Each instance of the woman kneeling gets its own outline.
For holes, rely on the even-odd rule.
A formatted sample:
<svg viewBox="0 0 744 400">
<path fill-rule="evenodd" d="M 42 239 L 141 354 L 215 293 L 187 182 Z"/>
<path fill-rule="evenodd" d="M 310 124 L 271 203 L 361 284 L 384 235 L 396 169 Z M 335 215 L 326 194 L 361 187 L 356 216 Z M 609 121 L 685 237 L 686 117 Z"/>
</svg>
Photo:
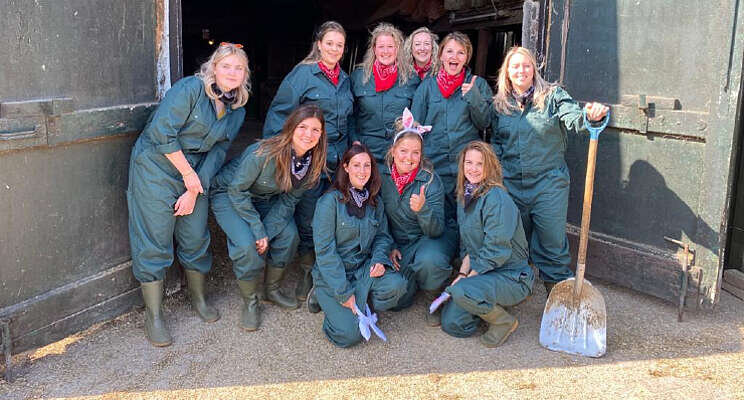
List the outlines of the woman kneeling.
<svg viewBox="0 0 744 400">
<path fill-rule="evenodd" d="M 488 323 L 488 331 L 479 339 L 486 347 L 500 346 L 518 326 L 518 320 L 501 307 L 515 305 L 531 294 L 534 274 L 527 262 L 528 248 L 519 211 L 502 184 L 501 165 L 489 145 L 480 141 L 472 141 L 459 154 L 457 184 L 457 211 L 463 261 L 458 276 L 446 290 L 454 300 L 446 304 L 442 312 L 442 330 L 455 337 L 468 337 L 476 331 L 480 318 Z"/>
</svg>

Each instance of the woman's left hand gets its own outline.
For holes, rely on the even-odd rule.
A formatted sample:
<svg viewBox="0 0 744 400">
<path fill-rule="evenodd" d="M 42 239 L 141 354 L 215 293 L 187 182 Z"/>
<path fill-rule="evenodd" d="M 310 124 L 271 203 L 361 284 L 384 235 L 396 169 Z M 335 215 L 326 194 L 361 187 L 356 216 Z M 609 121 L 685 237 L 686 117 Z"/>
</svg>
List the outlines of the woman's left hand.
<svg viewBox="0 0 744 400">
<path fill-rule="evenodd" d="M 422 185 L 419 194 L 412 194 L 410 198 L 409 205 L 413 212 L 418 213 L 423 207 L 426 201 L 425 191 L 426 185 Z"/>
<path fill-rule="evenodd" d="M 585 108 L 588 121 L 599 121 L 603 119 L 607 114 L 610 108 L 600 103 L 590 102 L 591 103 L 586 103 Z"/>
<path fill-rule="evenodd" d="M 475 83 L 475 81 L 477 77 L 476 75 L 473 75 L 471 81 L 468 83 L 463 83 L 461 87 L 462 96 L 465 96 L 471 89 Z"/>
<path fill-rule="evenodd" d="M 385 268 L 383 264 L 379 263 L 376 263 L 371 267 L 370 272 L 370 277 L 375 278 L 383 276 L 385 272 Z"/>
<path fill-rule="evenodd" d="M 198 194 L 198 193 L 191 191 L 185 191 L 177 200 L 174 207 L 174 216 L 183 216 L 190 215 L 193 211 Z"/>
</svg>

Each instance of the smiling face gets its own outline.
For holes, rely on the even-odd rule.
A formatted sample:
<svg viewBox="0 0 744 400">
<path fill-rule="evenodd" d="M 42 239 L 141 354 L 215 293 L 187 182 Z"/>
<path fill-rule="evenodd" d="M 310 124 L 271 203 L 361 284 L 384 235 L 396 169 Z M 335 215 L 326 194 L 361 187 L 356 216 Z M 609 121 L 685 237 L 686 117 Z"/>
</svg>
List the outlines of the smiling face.
<svg viewBox="0 0 744 400">
<path fill-rule="evenodd" d="M 345 36 L 341 33 L 337 31 L 328 31 L 323 36 L 321 40 L 317 42 L 321 55 L 321 61 L 327 68 L 335 68 L 336 64 L 339 62 L 343 55 L 345 40 Z"/>
<path fill-rule="evenodd" d="M 472 149 L 465 153 L 463 164 L 463 169 L 465 177 L 471 184 L 479 184 L 483 180 L 484 164 L 484 158 L 482 152 Z"/>
<path fill-rule="evenodd" d="M 419 166 L 421 159 L 421 142 L 415 138 L 407 137 L 397 141 L 393 149 L 393 160 L 396 168 L 399 174 L 407 174 Z"/>
<path fill-rule="evenodd" d="M 518 53 L 514 53 L 509 60 L 508 67 L 508 77 L 514 89 L 519 93 L 521 93 L 529 89 L 533 85 L 534 67 L 530 59 L 522 54 Z"/>
<path fill-rule="evenodd" d="M 442 53 L 440 57 L 442 64 L 442 66 L 447 74 L 452 75 L 458 75 L 463 69 L 467 60 L 467 52 L 465 46 L 454 40 L 449 40 L 442 49 Z"/>
<path fill-rule="evenodd" d="M 414 59 L 416 63 L 419 67 L 423 67 L 430 61 L 432 53 L 432 42 L 431 35 L 426 32 L 420 32 L 414 36 L 412 40 L 412 54 Z"/>
<path fill-rule="evenodd" d="M 303 120 L 295 127 L 292 138 L 292 148 L 297 156 L 303 156 L 308 151 L 312 149 L 317 145 L 322 133 L 322 125 L 319 119 L 312 117 Z"/>
<path fill-rule="evenodd" d="M 375 57 L 377 61 L 384 65 L 391 65 L 396 62 L 398 50 L 394 38 L 390 35 L 383 34 L 383 35 L 378 36 L 375 42 L 374 51 Z"/>
<path fill-rule="evenodd" d="M 220 89 L 224 92 L 228 92 L 240 86 L 245 78 L 247 67 L 238 55 L 233 54 L 222 59 L 215 63 L 214 67 L 215 81 Z"/>
<path fill-rule="evenodd" d="M 352 157 L 347 164 L 342 165 L 349 176 L 349 181 L 353 187 L 360 190 L 364 188 L 371 175 L 371 159 L 368 153 L 359 153 Z"/>
</svg>

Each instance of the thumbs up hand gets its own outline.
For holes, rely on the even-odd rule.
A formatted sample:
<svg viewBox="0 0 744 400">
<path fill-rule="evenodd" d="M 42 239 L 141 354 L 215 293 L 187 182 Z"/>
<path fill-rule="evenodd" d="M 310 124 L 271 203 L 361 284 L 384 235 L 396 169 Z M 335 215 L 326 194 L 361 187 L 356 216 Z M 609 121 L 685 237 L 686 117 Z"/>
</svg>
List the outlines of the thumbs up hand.
<svg viewBox="0 0 744 400">
<path fill-rule="evenodd" d="M 421 210 L 426 201 L 425 192 L 426 185 L 422 185 L 419 194 L 412 194 L 410 200 L 410 206 L 411 210 L 417 213 Z"/>
<path fill-rule="evenodd" d="M 473 75 L 471 81 L 468 83 L 463 83 L 461 89 L 462 95 L 465 96 L 468 91 L 472 88 L 475 83 L 475 81 L 477 77 L 476 75 Z"/>
</svg>

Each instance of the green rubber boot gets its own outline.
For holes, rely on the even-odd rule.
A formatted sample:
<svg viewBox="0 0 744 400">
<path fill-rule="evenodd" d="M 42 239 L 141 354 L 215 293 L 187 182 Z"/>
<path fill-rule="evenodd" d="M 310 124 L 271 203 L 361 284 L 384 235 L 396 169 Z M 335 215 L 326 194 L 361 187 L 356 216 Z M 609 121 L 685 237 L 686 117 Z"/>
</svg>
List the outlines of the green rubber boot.
<svg viewBox="0 0 744 400">
<path fill-rule="evenodd" d="M 157 347 L 163 347 L 171 345 L 173 340 L 167 329 L 163 319 L 161 307 L 163 295 L 163 281 L 145 282 L 141 283 L 142 293 L 146 309 L 145 312 L 145 329 L 146 337 L 151 344 Z"/>
<path fill-rule="evenodd" d="M 255 331 L 259 328 L 260 322 L 260 307 L 257 290 L 259 282 L 258 278 L 250 281 L 238 280 L 239 289 L 244 302 L 241 312 L 241 316 L 239 326 L 246 331 Z"/>
<path fill-rule="evenodd" d="M 305 301 L 312 286 L 312 279 L 311 270 L 315 261 L 315 256 L 312 251 L 307 253 L 298 259 L 298 266 L 303 274 L 297 284 L 295 291 L 295 297 L 300 301 Z"/>
<path fill-rule="evenodd" d="M 424 290 L 423 292 L 426 303 L 425 312 L 425 321 L 428 326 L 432 327 L 436 327 L 441 325 L 441 311 L 442 307 L 439 307 L 433 314 L 429 312 L 429 305 L 437 298 L 441 291 L 430 291 Z"/>
<path fill-rule="evenodd" d="M 489 324 L 487 332 L 480 336 L 480 340 L 483 345 L 487 347 L 498 347 L 506 341 L 510 334 L 514 332 L 518 326 L 518 322 L 516 318 L 508 313 L 502 308 L 499 306 L 495 305 L 491 311 L 484 315 L 478 316 Z"/>
<path fill-rule="evenodd" d="M 188 291 L 192 306 L 202 320 L 209 323 L 219 320 L 220 315 L 215 308 L 207 304 L 205 297 L 205 287 L 206 275 L 197 271 L 185 269 L 186 279 L 187 279 Z"/>
<path fill-rule="evenodd" d="M 283 308 L 292 310 L 298 308 L 299 304 L 294 297 L 287 296 L 281 292 L 281 283 L 285 272 L 285 268 L 278 268 L 267 264 L 265 274 L 265 299 L 270 302 L 275 304 Z"/>
</svg>

